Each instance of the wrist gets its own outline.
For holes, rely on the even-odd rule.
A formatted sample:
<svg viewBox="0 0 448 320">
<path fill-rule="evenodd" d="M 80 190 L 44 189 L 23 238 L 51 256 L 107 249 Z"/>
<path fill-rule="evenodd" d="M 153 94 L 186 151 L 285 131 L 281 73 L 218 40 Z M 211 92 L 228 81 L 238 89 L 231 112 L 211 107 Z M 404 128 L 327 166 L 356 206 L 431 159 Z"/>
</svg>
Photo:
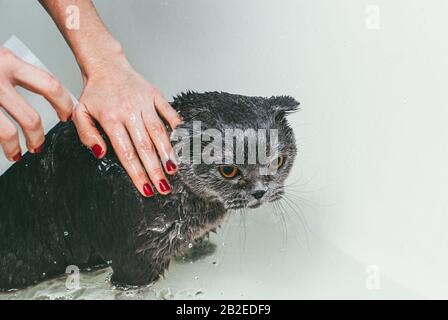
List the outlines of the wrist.
<svg viewBox="0 0 448 320">
<path fill-rule="evenodd" d="M 77 56 L 77 60 L 81 70 L 84 79 L 90 78 L 97 74 L 101 74 L 103 70 L 108 69 L 114 66 L 128 66 L 129 64 L 120 43 L 114 39 L 109 39 L 100 46 L 97 44 L 89 48 L 89 46 L 84 46 L 84 53 Z"/>
</svg>

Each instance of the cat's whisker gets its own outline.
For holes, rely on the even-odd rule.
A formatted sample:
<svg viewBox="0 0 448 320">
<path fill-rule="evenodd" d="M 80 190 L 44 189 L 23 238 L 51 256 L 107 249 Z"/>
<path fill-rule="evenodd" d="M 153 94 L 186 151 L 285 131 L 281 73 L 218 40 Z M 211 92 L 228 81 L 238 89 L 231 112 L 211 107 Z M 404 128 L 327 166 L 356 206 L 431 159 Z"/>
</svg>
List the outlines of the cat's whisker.
<svg viewBox="0 0 448 320">
<path fill-rule="evenodd" d="M 301 196 L 301 195 L 306 192 L 302 192 L 298 190 L 293 190 L 286 188 L 280 187 L 277 188 L 273 190 L 275 191 L 277 190 L 281 190 L 278 194 L 289 194 L 287 195 L 297 200 L 301 202 L 301 203 L 306 205 L 311 208 L 314 209 L 314 207 L 318 205 L 318 204 L 311 200 L 305 198 Z M 285 192 L 281 192 L 281 191 L 283 191 Z"/>
<path fill-rule="evenodd" d="M 242 245 L 242 252 L 245 251 L 247 236 L 247 231 L 246 233 L 247 228 L 246 221 L 246 215 L 245 208 L 239 208 L 238 210 L 240 217 L 240 233 L 243 232 L 242 239 L 243 244 Z"/>
<path fill-rule="evenodd" d="M 284 185 L 284 187 L 301 187 L 309 184 L 314 179 L 317 174 L 317 171 L 315 171 L 305 182 L 301 183 L 298 182 L 304 177 L 298 177 L 297 179 L 290 183 Z"/>
<path fill-rule="evenodd" d="M 288 236 L 288 229 L 284 214 L 286 213 L 286 212 L 279 202 L 273 203 L 277 206 L 280 218 L 282 223 L 283 233 L 283 245 L 286 249 L 287 246 Z"/>
<path fill-rule="evenodd" d="M 306 219 L 306 217 L 303 211 L 300 206 L 296 203 L 294 202 L 285 195 L 284 195 L 280 201 L 279 202 L 286 205 L 296 216 L 299 222 L 302 226 L 305 232 L 304 235 L 307 246 L 309 249 L 309 234 L 311 233 L 310 228 Z"/>
<path fill-rule="evenodd" d="M 288 240 L 287 241 L 288 237 L 287 236 L 288 232 L 287 227 L 284 221 L 283 213 L 282 212 L 278 206 L 278 202 L 271 202 L 271 205 L 274 209 L 274 214 L 282 223 L 281 222 L 281 227 L 283 235 L 283 238 L 282 247 L 286 247 Z"/>
<path fill-rule="evenodd" d="M 293 186 L 291 188 L 291 186 L 289 187 L 284 187 L 285 190 L 300 194 L 304 194 L 315 193 L 320 191 L 324 188 L 315 189 L 311 190 L 302 190 L 297 188 Z"/>
<path fill-rule="evenodd" d="M 299 203 L 305 206 L 310 209 L 313 209 L 313 211 L 318 204 L 315 202 L 299 195 L 300 194 L 295 194 L 291 192 L 288 191 L 288 192 L 284 194 L 291 200 L 295 200 Z M 294 201 L 294 204 L 296 204 Z"/>
<path fill-rule="evenodd" d="M 299 183 L 299 182 L 301 179 L 301 177 L 300 177 L 292 182 L 284 185 L 284 187 L 297 186 L 303 186 L 308 185 L 314 178 L 314 174 L 313 176 L 309 178 L 309 179 L 302 183 Z"/>
<path fill-rule="evenodd" d="M 295 214 L 301 224 L 305 227 L 306 224 L 305 223 L 302 216 L 303 213 L 300 207 L 294 203 L 293 205 L 288 198 L 284 195 L 283 195 L 280 201 L 281 203 L 286 205 L 290 210 L 291 212 Z"/>
</svg>

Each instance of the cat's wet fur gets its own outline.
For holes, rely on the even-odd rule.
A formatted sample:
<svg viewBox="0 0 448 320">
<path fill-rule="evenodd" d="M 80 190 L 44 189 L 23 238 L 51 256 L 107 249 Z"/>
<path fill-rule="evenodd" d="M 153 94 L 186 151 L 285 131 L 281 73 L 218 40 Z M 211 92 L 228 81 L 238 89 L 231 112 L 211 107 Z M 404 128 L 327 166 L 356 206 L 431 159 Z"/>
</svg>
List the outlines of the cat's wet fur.
<svg viewBox="0 0 448 320">
<path fill-rule="evenodd" d="M 288 113 L 297 109 L 298 104 L 292 97 L 284 96 L 267 98 L 243 96 L 219 92 L 200 93 L 188 92 L 175 97 L 172 105 L 179 113 L 185 122 L 180 126 L 192 134 L 192 121 L 202 121 L 202 129 L 215 128 L 223 132 L 225 128 L 279 129 L 279 151 L 285 155 L 285 162 L 275 175 L 259 175 L 259 164 L 238 165 L 242 173 L 238 180 L 227 180 L 219 175 L 216 164 L 193 164 L 179 163 L 176 176 L 167 176 L 173 191 L 167 196 L 156 195 L 150 198 L 141 196 L 120 164 L 110 145 L 106 156 L 98 161 L 80 142 L 73 123 L 59 123 L 46 136 L 45 148 L 40 155 L 28 153 L 0 177 L 0 290 L 22 288 L 65 273 L 68 265 L 76 265 L 80 269 L 108 263 L 113 269 L 112 282 L 121 285 L 146 285 L 157 279 L 167 268 L 171 259 L 194 241 L 203 237 L 218 227 L 227 213 L 236 208 L 258 205 L 278 199 L 283 192 L 283 184 L 292 166 L 296 153 L 296 147 L 293 133 L 286 119 Z M 252 194 L 258 188 L 264 188 L 265 194 L 262 199 L 255 201 Z"/>
</svg>

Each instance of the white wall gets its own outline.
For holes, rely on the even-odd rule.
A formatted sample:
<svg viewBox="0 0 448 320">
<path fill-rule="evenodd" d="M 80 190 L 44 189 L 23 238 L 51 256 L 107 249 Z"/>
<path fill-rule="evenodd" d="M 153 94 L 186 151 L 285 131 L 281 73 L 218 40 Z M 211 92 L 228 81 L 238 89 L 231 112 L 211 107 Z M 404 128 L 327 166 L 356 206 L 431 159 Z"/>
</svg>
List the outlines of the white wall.
<svg viewBox="0 0 448 320">
<path fill-rule="evenodd" d="M 302 102 L 303 110 L 292 117 L 298 139 L 300 155 L 291 181 L 310 182 L 300 187 L 304 197 L 312 202 L 311 207 L 301 203 L 313 234 L 325 239 L 363 265 L 377 265 L 383 274 L 424 297 L 447 297 L 448 236 L 445 230 L 448 225 L 448 202 L 445 194 L 448 187 L 447 119 L 448 41 L 446 41 L 448 2 L 441 0 L 380 0 L 238 1 L 234 0 L 156 1 L 104 1 L 95 1 L 99 11 L 112 31 L 123 44 L 133 65 L 169 97 L 183 90 L 220 90 L 252 95 L 290 94 Z M 0 0 L 0 43 L 13 33 L 17 34 L 75 94 L 79 94 L 81 87 L 80 77 L 75 63 L 57 30 L 35 1 L 14 1 Z M 379 31 L 366 28 L 366 8 L 370 4 L 380 8 L 381 25 Z"/>
</svg>

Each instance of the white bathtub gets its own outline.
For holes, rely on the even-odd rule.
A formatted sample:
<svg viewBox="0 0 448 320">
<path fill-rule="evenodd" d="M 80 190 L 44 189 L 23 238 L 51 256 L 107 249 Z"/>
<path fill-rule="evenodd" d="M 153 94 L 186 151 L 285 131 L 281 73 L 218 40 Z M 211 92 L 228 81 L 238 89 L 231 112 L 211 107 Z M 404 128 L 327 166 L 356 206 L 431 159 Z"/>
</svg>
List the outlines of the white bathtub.
<svg viewBox="0 0 448 320">
<path fill-rule="evenodd" d="M 94 1 L 100 13 L 113 34 L 121 41 L 133 66 L 169 97 L 183 90 L 220 90 L 250 95 L 290 94 L 302 102 L 302 110 L 291 118 L 297 137 L 299 155 L 290 182 L 298 181 L 301 199 L 294 198 L 308 224 L 308 232 L 296 214 L 288 208 L 285 218 L 286 224 L 268 207 L 250 211 L 244 220 L 235 214 L 212 240 L 219 246 L 216 254 L 193 264 L 174 263 L 165 278 L 148 288 L 126 292 L 111 288 L 106 279 L 110 270 L 82 275 L 80 290 L 66 291 L 64 277 L 1 298 L 73 297 L 98 298 L 349 298 L 448 298 L 448 232 L 448 168 L 447 125 L 448 43 L 446 39 L 448 2 L 441 0 L 345 1 L 262 1 L 258 0 L 130 1 Z M 36 1 L 0 0 L 0 44 L 12 34 L 18 35 L 56 76 L 78 97 L 81 90 L 81 78 L 73 57 L 53 23 Z M 51 109 L 40 100 L 29 97 L 42 114 L 48 129 L 56 119 Z M 8 165 L 1 156 L 0 169 Z"/>
</svg>

